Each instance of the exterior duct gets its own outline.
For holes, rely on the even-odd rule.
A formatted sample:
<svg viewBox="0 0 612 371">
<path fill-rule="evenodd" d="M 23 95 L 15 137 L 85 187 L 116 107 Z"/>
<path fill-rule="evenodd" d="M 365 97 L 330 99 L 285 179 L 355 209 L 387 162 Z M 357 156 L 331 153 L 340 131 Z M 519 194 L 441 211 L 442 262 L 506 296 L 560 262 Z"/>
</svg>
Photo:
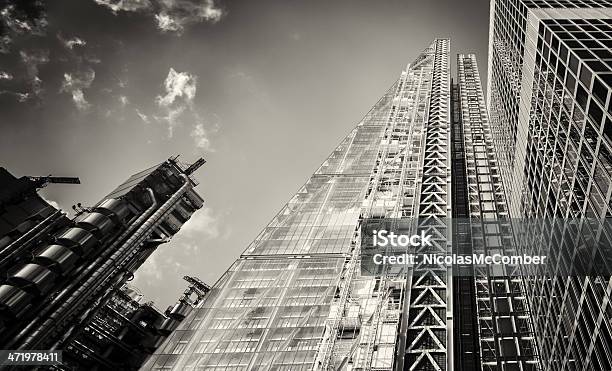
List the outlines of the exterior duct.
<svg viewBox="0 0 612 371">
<path fill-rule="evenodd" d="M 167 242 L 203 203 L 201 197 L 191 189 L 198 183 L 187 176 L 184 165 L 172 158 L 167 161 L 134 174 L 93 205 L 84 207 L 78 204 L 72 208 L 78 213 L 72 220 L 59 212 L 57 220 L 51 218 L 52 229 L 39 221 L 54 211 L 49 208 L 27 221 L 25 217 L 16 218 L 7 226 L 13 228 L 11 232 L 0 236 L 0 270 L 5 272 L 5 280 L 0 282 L 0 330 L 3 349 L 62 349 L 65 353 L 60 368 L 93 369 L 137 369 L 164 339 L 158 328 L 169 317 L 149 303 L 141 304 L 141 298 L 129 292 L 120 293 L 115 289 L 132 279 L 134 272 L 160 243 Z M 32 228 L 40 231 L 36 235 L 28 234 L 17 255 L 4 249 Z M 44 207 L 43 200 L 24 197 L 23 208 L 27 210 Z M 178 305 L 173 316 L 183 319 L 189 309 Z M 167 324 L 169 329 L 176 329 L 180 320 L 171 317 Z M 135 319 L 134 307 L 142 312 L 141 319 Z"/>
<path fill-rule="evenodd" d="M 9 283 L 20 287 L 36 295 L 42 295 L 50 291 L 57 276 L 50 270 L 42 265 L 30 263 L 23 267 L 8 279 Z"/>
<path fill-rule="evenodd" d="M 110 218 L 103 214 L 96 212 L 91 212 L 76 224 L 90 230 L 96 235 L 100 238 L 103 238 L 106 234 L 110 233 L 115 226 L 115 224 Z"/>
<path fill-rule="evenodd" d="M 48 245 L 42 252 L 35 256 L 34 261 L 46 266 L 57 274 L 62 275 L 66 274 L 74 268 L 76 262 L 80 257 L 70 249 L 61 245 Z"/>
<path fill-rule="evenodd" d="M 16 336 L 11 344 L 16 344 L 22 337 L 27 335 L 33 328 L 37 329 L 26 339 L 21 347 L 23 349 L 27 349 L 30 342 L 47 331 L 54 323 L 52 320 L 45 320 L 45 317 L 53 307 L 61 303 L 65 296 L 70 292 L 71 286 L 61 291 L 49 304 L 46 309 L 42 311 L 23 329 Z M 152 201 L 152 205 L 136 220 L 132 223 L 127 228 L 108 249 L 110 251 L 116 247 L 122 241 L 128 236 L 154 212 L 157 204 L 153 191 L 149 188 L 147 189 Z M 101 256 L 93 262 L 82 272 L 75 279 L 75 283 L 92 274 L 95 267 L 99 265 L 101 261 L 106 260 L 107 254 Z M 78 292 L 79 296 L 83 290 L 79 290 Z M 69 230 L 66 234 L 71 231 Z M 76 294 L 75 292 L 72 297 Z"/>
<path fill-rule="evenodd" d="M 91 275 L 65 300 L 61 301 L 65 290 L 55 298 L 51 305 L 60 304 L 59 308 L 52 313 L 49 319 L 34 331 L 24 342 L 20 348 L 27 349 L 43 335 L 49 331 L 51 326 L 59 322 L 79 305 L 84 292 L 96 292 L 103 286 L 103 282 L 107 280 L 114 270 L 120 269 L 136 251 L 131 251 L 130 247 L 140 244 L 152 230 L 157 222 L 170 211 L 179 198 L 191 187 L 191 182 L 186 175 L 181 174 L 184 183 L 161 207 L 151 214 L 157 205 L 153 192 L 149 190 L 154 203 L 133 225 L 134 227 L 142 223 L 138 229 L 132 233 L 131 228 L 125 231 L 109 249 L 112 251 L 114 246 L 120 243 L 126 236 L 130 236 L 108 259 L 100 258 L 101 266 L 93 271 Z M 68 331 L 64 337 L 55 346 L 71 335 L 73 331 Z M 29 326 L 18 335 L 24 334 L 29 330 Z M 98 265 L 91 264 L 90 269 Z M 91 213 L 102 215 L 98 213 Z"/>
<path fill-rule="evenodd" d="M 112 219 L 116 223 L 123 223 L 123 222 L 129 214 L 129 210 L 126 204 L 122 200 L 116 199 L 106 199 L 99 204 L 94 210 L 101 213 L 106 215 Z"/>
<path fill-rule="evenodd" d="M 0 288 L 0 312 L 6 316 L 13 317 L 17 317 L 19 316 L 29 309 L 32 296 L 25 291 L 17 287 L 9 285 L 2 285 Z"/>
<path fill-rule="evenodd" d="M 100 268 L 94 271 L 93 273 L 72 295 L 62 302 L 60 308 L 51 315 L 51 319 L 54 323 L 59 322 L 68 314 L 61 315 L 57 313 L 68 313 L 78 305 L 83 292 L 92 291 L 98 291 L 100 287 L 104 286 L 104 281 L 108 280 L 113 272 L 123 268 L 139 250 L 130 247 L 141 245 L 160 220 L 170 212 L 176 203 L 191 187 L 191 181 L 187 175 L 181 174 L 184 184 L 160 207 L 148 218 L 142 224 L 111 256 L 110 258 L 106 259 Z M 53 345 L 52 349 L 56 349 L 63 341 L 71 337 L 74 327 L 72 327 L 61 339 Z M 38 334 L 34 334 L 30 338 L 26 340 L 24 346 L 28 347 Z M 45 333 L 47 330 L 46 326 L 41 326 L 35 333 Z M 86 318 L 94 308 L 92 306 L 81 318 Z M 114 290 L 109 290 L 108 295 Z M 104 302 L 104 297 L 99 302 Z"/>
<path fill-rule="evenodd" d="M 88 254 L 99 241 L 92 233 L 85 229 L 77 227 L 69 229 L 58 238 L 57 242 L 62 245 L 70 248 L 78 254 L 82 256 Z"/>
<path fill-rule="evenodd" d="M 90 290 L 94 292 L 104 285 L 104 281 L 108 280 L 113 271 L 123 268 L 138 251 L 138 249 L 131 249 L 132 246 L 138 246 L 144 242 L 146 238 L 155 227 L 166 214 L 170 213 L 173 207 L 176 203 L 191 187 L 191 181 L 187 175 L 181 174 L 184 182 L 182 186 L 158 209 L 125 241 L 119 249 L 113 253 L 109 259 L 105 260 L 101 267 L 94 272 L 91 277 L 72 294 L 51 317 L 53 321 L 62 321 L 54 316 L 57 312 L 69 312 L 72 307 L 77 305 L 82 292 Z M 54 349 L 65 340 L 69 338 L 72 334 L 74 327 L 66 333 L 62 339 L 54 344 L 52 349 Z M 93 308 L 90 308 L 81 318 L 86 318 Z M 45 332 L 46 328 L 41 328 L 37 332 Z M 114 290 L 109 290 L 108 295 Z M 100 301 L 104 302 L 104 296 Z M 96 282 L 98 280 L 103 282 Z"/>
<path fill-rule="evenodd" d="M 0 264 L 11 259 L 13 256 L 17 256 L 21 250 L 21 247 L 31 242 L 39 235 L 51 229 L 56 221 L 60 219 L 62 215 L 61 211 L 57 210 L 46 218 L 33 228 L 11 243 L 0 251 Z"/>
</svg>

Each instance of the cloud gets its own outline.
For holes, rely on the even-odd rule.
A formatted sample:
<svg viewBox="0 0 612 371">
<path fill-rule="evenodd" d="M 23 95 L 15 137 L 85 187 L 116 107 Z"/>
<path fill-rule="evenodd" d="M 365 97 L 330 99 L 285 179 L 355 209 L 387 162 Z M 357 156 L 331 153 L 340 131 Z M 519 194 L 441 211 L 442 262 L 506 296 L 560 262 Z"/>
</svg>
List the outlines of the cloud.
<svg viewBox="0 0 612 371">
<path fill-rule="evenodd" d="M 58 34 L 58 38 L 63 45 L 67 48 L 72 50 L 76 47 L 81 47 L 86 45 L 86 41 L 78 37 L 68 38 L 70 39 L 64 39 L 61 34 Z"/>
<path fill-rule="evenodd" d="M 179 236 L 187 238 L 210 239 L 218 238 L 220 235 L 220 222 L 218 217 L 216 216 L 211 208 L 204 208 L 195 212 L 187 222 L 182 227 Z"/>
<path fill-rule="evenodd" d="M 217 23 L 223 15 L 223 11 L 211 0 L 198 1 L 196 0 L 163 0 L 159 3 L 163 5 L 160 11 L 155 17 L 159 29 L 163 32 L 173 32 L 180 33 L 184 31 L 185 27 L 191 24 L 203 22 Z"/>
<path fill-rule="evenodd" d="M 26 101 L 30 96 L 30 94 L 28 93 L 22 93 L 16 92 L 18 93 L 14 93 L 20 103 L 22 103 Z"/>
<path fill-rule="evenodd" d="M 176 128 L 189 124 L 190 129 L 188 133 L 193 140 L 194 146 L 198 149 L 210 152 L 214 151 L 211 145 L 210 133 L 218 130 L 218 124 L 215 124 L 211 130 L 210 125 L 205 125 L 205 121 L 194 103 L 197 91 L 197 84 L 198 80 L 197 76 L 188 72 L 180 72 L 171 67 L 162 84 L 163 88 L 163 92 L 157 95 L 154 100 L 156 108 L 153 113 L 149 114 L 141 111 L 139 107 L 135 107 L 135 113 L 144 123 L 149 124 L 152 120 L 157 123 L 164 125 L 167 131 L 167 138 L 173 138 Z"/>
<path fill-rule="evenodd" d="M 185 106 L 178 106 L 173 108 L 168 108 L 166 115 L 161 117 L 155 116 L 156 119 L 166 122 L 168 126 L 168 138 L 172 138 L 174 134 L 174 129 L 182 123 L 179 119 L 185 110 Z"/>
<path fill-rule="evenodd" d="M 10 3 L 5 1 L 0 4 L 0 53 L 9 53 L 15 37 L 22 35 L 44 35 L 47 25 L 46 15 L 44 12 L 44 6 L 41 0 L 21 0 Z"/>
<path fill-rule="evenodd" d="M 13 46 L 14 39 L 22 40 L 29 35 L 41 36 L 45 34 L 47 23 L 43 2 L 38 0 L 21 0 L 10 2 L 6 1 L 0 2 L 0 54 L 10 54 Z M 16 98 L 18 102 L 24 102 L 39 95 L 42 90 L 41 85 L 41 81 L 38 75 L 38 66 L 48 62 L 48 51 L 40 50 L 22 51 L 17 54 L 25 65 L 26 72 L 24 76 L 10 74 L 6 72 L 0 72 L 0 80 L 15 80 L 17 84 L 23 83 L 27 86 L 0 91 L 0 94 L 4 94 L 12 96 Z"/>
<path fill-rule="evenodd" d="M 197 76 L 191 74 L 186 72 L 178 72 L 171 67 L 164 83 L 165 94 L 156 96 L 156 104 L 164 111 L 165 115 L 157 118 L 166 122 L 168 126 L 168 136 L 172 138 L 174 128 L 180 124 L 179 118 L 187 108 L 192 112 L 193 104 L 193 99 L 195 98 L 197 87 Z"/>
<path fill-rule="evenodd" d="M 169 106 L 175 102 L 179 98 L 184 98 L 185 102 L 190 103 L 195 96 L 196 92 L 197 77 L 186 72 L 177 72 L 172 68 L 170 68 L 168 75 L 165 80 L 164 84 L 166 92 L 164 96 L 159 95 L 156 100 L 160 106 Z"/>
<path fill-rule="evenodd" d="M 154 16 L 156 20 L 158 28 L 159 28 L 164 31 L 176 31 L 180 28 L 173 18 L 166 14 L 158 14 Z"/>
<path fill-rule="evenodd" d="M 146 0 L 93 0 L 98 4 L 107 7 L 116 13 L 121 11 L 132 12 L 150 9 L 152 5 L 150 1 Z"/>
<path fill-rule="evenodd" d="M 20 51 L 20 56 L 22 60 L 26 67 L 27 73 L 29 77 L 33 78 L 37 76 L 39 70 L 39 66 L 48 62 L 49 62 L 49 51 L 42 49 L 35 49 L 37 50 L 25 51 Z"/>
<path fill-rule="evenodd" d="M 79 110 L 84 110 L 88 109 L 91 105 L 85 100 L 83 91 L 79 89 L 76 89 L 72 91 L 72 97 L 75 104 Z"/>
<path fill-rule="evenodd" d="M 28 93 L 18 92 L 6 90 L 1 90 L 0 93 L 1 94 L 12 96 L 16 98 L 19 103 L 21 103 L 25 102 L 30 98 L 30 94 Z"/>
<path fill-rule="evenodd" d="M 144 123 L 149 124 L 150 122 L 150 120 L 148 116 L 140 111 L 137 107 L 135 110 L 135 111 L 138 116 Z"/>
<path fill-rule="evenodd" d="M 92 69 L 88 69 L 83 71 L 79 71 L 74 73 L 65 73 L 63 82 L 60 91 L 63 92 L 70 93 L 76 106 L 80 110 L 87 110 L 91 105 L 85 98 L 83 90 L 89 88 L 95 77 L 95 71 Z"/>
<path fill-rule="evenodd" d="M 5 30 L 7 35 L 34 34 L 40 35 L 44 34 L 47 24 L 46 15 L 44 12 L 44 5 L 42 1 L 34 0 L 21 0 L 0 8 L 0 30 Z"/>
<path fill-rule="evenodd" d="M 215 151 L 211 147 L 210 138 L 209 140 L 208 134 L 202 123 L 199 123 L 194 126 L 192 131 L 190 135 L 194 140 L 196 147 L 203 150 L 211 152 Z"/>
<path fill-rule="evenodd" d="M 26 79 L 34 96 L 39 96 L 42 91 L 42 81 L 38 75 L 40 66 L 49 62 L 49 51 L 42 49 L 37 49 L 29 51 L 20 51 L 20 57 L 26 68 Z M 26 95 L 25 100 L 33 95 L 27 93 L 21 93 Z"/>
<path fill-rule="evenodd" d="M 0 53 L 4 54 L 9 53 L 11 44 L 12 44 L 12 39 L 7 35 L 3 35 L 1 36 L 0 37 Z"/>
<path fill-rule="evenodd" d="M 124 107 L 129 103 L 129 99 L 124 95 L 120 95 L 118 99 L 122 106 Z"/>
<path fill-rule="evenodd" d="M 162 279 L 162 275 L 163 271 L 160 266 L 158 259 L 159 253 L 154 253 L 148 257 L 146 261 L 135 273 L 135 280 L 140 281 L 146 282 L 150 280 L 159 281 Z"/>
<path fill-rule="evenodd" d="M 98 4 L 107 7 L 116 14 L 120 12 L 140 12 L 153 15 L 157 26 L 160 31 L 172 33 L 179 35 L 190 25 L 203 22 L 215 23 L 219 21 L 224 14 L 223 10 L 215 4 L 215 0 L 156 0 L 152 1 L 146 0 L 94 0 Z"/>
</svg>

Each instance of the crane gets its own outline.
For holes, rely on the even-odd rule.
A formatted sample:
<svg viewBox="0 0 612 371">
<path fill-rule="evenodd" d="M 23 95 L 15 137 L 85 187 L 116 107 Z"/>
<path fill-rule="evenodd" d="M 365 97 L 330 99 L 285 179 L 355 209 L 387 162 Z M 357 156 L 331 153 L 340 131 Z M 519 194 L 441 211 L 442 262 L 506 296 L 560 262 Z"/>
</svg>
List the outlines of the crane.
<svg viewBox="0 0 612 371">
<path fill-rule="evenodd" d="M 36 189 L 42 188 L 50 184 L 81 184 L 79 177 L 60 177 L 49 175 L 47 176 L 26 176 L 26 178 L 33 182 Z"/>
</svg>

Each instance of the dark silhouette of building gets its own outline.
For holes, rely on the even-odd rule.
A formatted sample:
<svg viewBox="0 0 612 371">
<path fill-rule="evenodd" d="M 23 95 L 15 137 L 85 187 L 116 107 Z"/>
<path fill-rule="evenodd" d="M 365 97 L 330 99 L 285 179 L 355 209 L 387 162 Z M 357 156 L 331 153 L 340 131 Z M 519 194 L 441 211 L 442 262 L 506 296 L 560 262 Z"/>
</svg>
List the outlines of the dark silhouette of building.
<svg viewBox="0 0 612 371">
<path fill-rule="evenodd" d="M 76 206 L 77 215 L 72 221 L 50 206 L 35 193 L 37 188 L 50 182 L 68 182 L 69 178 L 52 179 L 48 177 L 15 179 L 5 170 L 0 171 L 0 213 L 0 266 L 3 274 L 0 278 L 0 348 L 21 350 L 38 349 L 60 350 L 72 343 L 82 329 L 94 319 L 101 308 L 107 308 L 116 291 L 132 278 L 134 273 L 160 244 L 166 243 L 203 204 L 203 199 L 192 189 L 197 183 L 189 176 L 205 162 L 202 158 L 190 166 L 182 165 L 176 157 L 135 174 L 92 207 Z M 152 312 L 142 309 L 142 316 Z"/>
<path fill-rule="evenodd" d="M 27 260 L 34 247 L 44 241 L 49 240 L 54 233 L 69 225 L 70 221 L 63 213 L 52 206 L 37 194 L 37 190 L 48 183 L 51 177 L 26 177 L 16 178 L 4 168 L 0 167 L 0 272 L 6 272 L 11 268 L 16 266 L 19 262 Z M 75 178 L 71 178 L 75 182 L 79 181 Z M 4 327 L 0 322 L 0 328 Z"/>
<path fill-rule="evenodd" d="M 195 277 L 184 276 L 189 285 L 176 304 L 171 306 L 164 312 L 156 308 L 153 302 L 143 302 L 143 297 L 133 286 L 125 285 L 114 293 L 109 301 L 98 311 L 94 317 L 63 350 L 62 365 L 55 368 L 62 370 L 137 370 L 147 358 L 178 325 L 192 309 L 196 305 L 201 301 L 209 290 L 208 286 Z"/>
</svg>

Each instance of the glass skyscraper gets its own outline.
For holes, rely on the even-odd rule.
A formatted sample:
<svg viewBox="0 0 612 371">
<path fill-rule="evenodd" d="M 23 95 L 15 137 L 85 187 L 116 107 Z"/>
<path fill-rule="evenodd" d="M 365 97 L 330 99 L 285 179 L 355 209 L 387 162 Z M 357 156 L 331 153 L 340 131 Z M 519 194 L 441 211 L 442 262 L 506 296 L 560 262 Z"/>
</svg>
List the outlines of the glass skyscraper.
<svg viewBox="0 0 612 371">
<path fill-rule="evenodd" d="M 154 369 L 263 370 L 289 370 L 333 369 L 350 363 L 353 369 L 392 369 L 396 362 L 436 366 L 452 370 L 452 357 L 448 357 L 447 347 L 452 317 L 446 271 L 432 271 L 429 279 L 413 280 L 361 276 L 359 268 L 360 252 L 360 220 L 366 217 L 411 217 L 419 214 L 440 217 L 450 216 L 450 89 L 449 40 L 437 39 L 421 53 L 354 129 L 340 144 L 215 285 L 204 304 L 185 320 L 144 368 Z M 409 310 L 411 319 L 399 321 Z M 396 336 L 401 327 L 405 336 Z M 451 246 L 439 246 L 445 251 Z"/>
<path fill-rule="evenodd" d="M 365 219 L 411 220 L 432 233 L 432 245 L 416 247 L 415 253 L 470 253 L 474 250 L 501 250 L 504 236 L 484 227 L 483 219 L 497 223 L 509 217 L 474 55 L 458 56 L 458 83 L 451 84 L 449 39 L 436 39 L 405 69 L 393 85 L 215 285 L 204 303 L 193 312 L 148 362 L 144 369 L 207 370 L 317 370 L 340 369 L 365 370 L 469 370 L 474 368 L 516 370 L 538 369 L 522 282 L 509 277 L 509 273 L 481 271 L 453 277 L 452 267 L 416 264 L 404 272 L 367 276 L 360 268 L 363 242 L 359 232 Z M 452 217 L 473 220 L 467 225 L 472 240 L 460 246 L 452 240 Z"/>
<path fill-rule="evenodd" d="M 159 370 L 585 370 L 612 370 L 610 277 L 569 275 L 566 267 L 582 257 L 564 241 L 563 219 L 577 221 L 583 236 L 611 247 L 612 241 L 602 222 L 611 215 L 612 133 L 610 90 L 612 82 L 612 1 L 567 1 L 492 0 L 491 4 L 487 96 L 486 103 L 474 54 L 457 56 L 457 77 L 451 81 L 449 39 L 437 39 L 402 71 L 399 78 L 215 285 L 206 300 L 189 316 L 148 361 L 144 369 Z M 383 274 L 364 274 L 362 262 L 367 247 L 359 230 L 370 220 L 408 220 L 433 234 L 432 245 L 415 247 L 414 253 L 512 255 L 557 250 L 555 263 L 533 268 L 519 265 L 471 266 L 414 265 L 405 270 L 391 268 Z M 527 245 L 513 233 L 513 218 L 554 220 L 540 245 Z M 611 264 L 611 258 L 594 249 L 589 258 Z"/>
<path fill-rule="evenodd" d="M 457 170 L 453 171 L 454 218 L 467 219 L 453 225 L 467 230 L 456 230 L 453 236 L 455 240 L 454 253 L 471 254 L 471 253 L 517 255 L 517 245 L 514 240 L 505 191 L 484 100 L 476 58 L 473 54 L 457 56 L 457 85 L 453 89 L 456 105 L 453 117 L 453 162 Z M 509 265 L 471 266 L 472 272 L 455 272 L 456 321 L 455 328 L 456 355 L 455 370 L 537 370 L 537 355 L 524 287 L 518 266 Z"/>
<path fill-rule="evenodd" d="M 578 249 L 565 247 L 568 240 L 560 220 L 574 220 L 587 240 L 594 240 L 607 247 L 612 245 L 612 237 L 604 226 L 605 218 L 611 217 L 612 131 L 610 96 L 612 80 L 612 2 L 604 0 L 559 1 L 497 0 L 491 2 L 491 25 L 489 41 L 488 100 L 492 131 L 508 196 L 511 217 L 544 218 L 556 220 L 548 234 L 546 243 L 531 248 L 542 251 L 558 249 L 558 264 L 549 266 L 525 280 L 526 293 L 533 322 L 534 333 L 542 366 L 546 370 L 612 370 L 612 349 L 610 293 L 610 277 L 582 277 L 568 273 L 568 267 L 579 263 Z M 586 260 L 610 264 L 610 256 L 594 249 Z"/>
</svg>

